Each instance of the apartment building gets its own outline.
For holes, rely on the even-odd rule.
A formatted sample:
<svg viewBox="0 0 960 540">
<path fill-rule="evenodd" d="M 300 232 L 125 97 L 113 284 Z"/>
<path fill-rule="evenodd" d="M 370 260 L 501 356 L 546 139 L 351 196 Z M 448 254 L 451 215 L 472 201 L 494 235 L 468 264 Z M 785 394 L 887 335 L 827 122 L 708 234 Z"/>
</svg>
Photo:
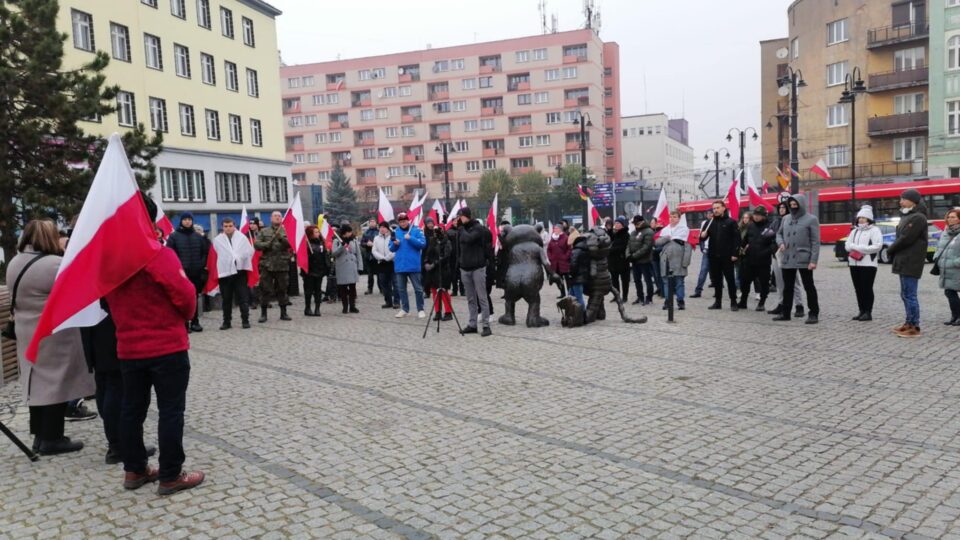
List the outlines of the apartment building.
<svg viewBox="0 0 960 540">
<path fill-rule="evenodd" d="M 593 30 L 586 29 L 506 40 L 312 64 L 285 66 L 280 70 L 287 158 L 293 162 L 293 178 L 297 184 L 326 186 L 335 165 L 342 166 L 365 202 L 375 201 L 379 187 L 394 201 L 409 200 L 420 187 L 442 199 L 444 174 L 442 144 L 447 144 L 451 198 L 474 197 L 482 172 L 502 168 L 517 176 L 533 169 L 555 177 L 557 167 L 581 163 L 579 118 L 586 119 L 586 164 L 598 180 L 620 178 L 619 51 L 616 43 L 604 43 Z"/>
<path fill-rule="evenodd" d="M 112 58 L 105 72 L 107 84 L 120 86 L 116 113 L 84 124 L 84 130 L 104 136 L 143 124 L 148 130 L 163 132 L 164 150 L 156 159 L 158 181 L 151 194 L 170 215 L 191 211 L 196 222 L 210 232 L 226 215 L 237 219 L 244 204 L 252 215 L 286 207 L 292 194 L 289 165 L 283 148 L 280 88 L 276 78 L 279 68 L 275 19 L 281 11 L 259 0 L 61 0 L 57 26 L 66 34 L 64 65 L 71 69 L 90 61 L 98 49 L 107 52 Z"/>
<path fill-rule="evenodd" d="M 641 173 L 647 189 L 664 187 L 670 200 L 689 199 L 697 195 L 697 190 L 694 172 L 694 151 L 689 145 L 689 125 L 685 119 L 670 119 L 665 113 L 627 116 L 621 118 L 621 164 L 624 175 L 631 181 L 640 181 Z"/>
<path fill-rule="evenodd" d="M 786 38 L 761 43 L 762 81 L 761 124 L 771 129 L 761 129 L 764 173 L 768 179 L 778 162 L 789 161 L 778 155 L 780 146 L 788 152 L 790 147 L 789 100 L 790 84 L 780 85 L 777 80 L 794 71 L 803 81 L 798 90 L 798 138 L 801 184 L 809 182 L 825 185 L 819 177 L 808 171 L 820 158 L 825 160 L 837 184 L 847 184 L 851 175 L 851 148 L 856 150 L 856 175 L 858 182 L 927 177 L 929 27 L 925 0 L 796 0 L 787 10 L 788 33 Z M 861 74 L 866 90 L 855 97 L 855 124 L 851 125 L 851 104 L 840 102 L 848 77 Z"/>
<path fill-rule="evenodd" d="M 930 176 L 934 178 L 944 177 L 955 178 L 960 177 L 960 0 L 930 0 L 930 56 L 929 69 L 930 120 L 928 154 Z"/>
</svg>

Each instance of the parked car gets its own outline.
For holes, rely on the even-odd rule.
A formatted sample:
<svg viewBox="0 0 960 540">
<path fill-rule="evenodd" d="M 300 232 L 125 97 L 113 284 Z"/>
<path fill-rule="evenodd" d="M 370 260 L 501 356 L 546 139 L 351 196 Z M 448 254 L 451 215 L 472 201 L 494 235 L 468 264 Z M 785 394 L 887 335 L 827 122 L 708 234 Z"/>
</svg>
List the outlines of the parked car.
<svg viewBox="0 0 960 540">
<path fill-rule="evenodd" d="M 879 254 L 879 262 L 886 264 L 892 263 L 891 258 L 886 249 L 892 244 L 896 236 L 896 228 L 898 220 L 890 220 L 878 221 L 876 224 L 880 229 L 883 235 L 883 247 Z M 928 262 L 932 262 L 942 231 L 935 225 L 928 225 L 928 248 L 926 257 Z M 835 243 L 835 254 L 838 260 L 845 262 L 849 259 L 845 247 L 846 235 Z"/>
</svg>

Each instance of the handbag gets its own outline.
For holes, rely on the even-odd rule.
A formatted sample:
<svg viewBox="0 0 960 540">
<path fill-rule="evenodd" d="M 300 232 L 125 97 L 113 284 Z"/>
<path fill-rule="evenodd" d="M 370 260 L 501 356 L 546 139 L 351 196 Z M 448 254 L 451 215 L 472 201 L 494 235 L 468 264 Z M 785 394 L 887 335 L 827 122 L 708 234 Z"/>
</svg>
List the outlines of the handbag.
<svg viewBox="0 0 960 540">
<path fill-rule="evenodd" d="M 40 259 L 47 256 L 49 254 L 41 254 L 28 261 L 14 283 L 12 294 L 9 319 L 0 331 L 0 335 L 4 338 L 16 341 L 14 314 L 16 305 L 17 292 L 21 280 L 31 266 Z"/>
<path fill-rule="evenodd" d="M 851 250 L 853 251 L 848 252 L 848 257 L 856 261 L 860 261 L 864 258 L 864 254 L 861 252 L 855 250 Z"/>
<path fill-rule="evenodd" d="M 941 273 L 938 263 L 939 260 L 957 237 L 959 235 L 955 235 L 947 244 L 937 257 L 934 258 L 932 262 L 934 264 L 930 270 L 930 274 L 934 276 L 939 276 Z"/>
</svg>

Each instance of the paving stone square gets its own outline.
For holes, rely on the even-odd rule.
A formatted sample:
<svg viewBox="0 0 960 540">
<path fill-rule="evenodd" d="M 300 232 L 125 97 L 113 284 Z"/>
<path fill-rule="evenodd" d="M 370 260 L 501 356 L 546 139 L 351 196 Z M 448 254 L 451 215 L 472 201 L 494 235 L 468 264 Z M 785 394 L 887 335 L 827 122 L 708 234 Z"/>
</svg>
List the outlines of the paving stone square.
<svg viewBox="0 0 960 540">
<path fill-rule="evenodd" d="M 630 315 L 648 315 L 647 325 L 624 324 L 615 317 L 581 329 L 563 329 L 553 305 L 557 289 L 542 290 L 549 328 L 493 326 L 493 337 L 459 336 L 452 321 L 421 338 L 425 322 L 380 308 L 381 297 L 360 295 L 358 315 L 341 315 L 339 304 L 324 304 L 321 318 L 304 318 L 299 297 L 292 308 L 293 322 L 280 322 L 275 308 L 268 323 L 218 332 L 219 312 L 204 315 L 205 332 L 191 335 L 191 376 L 186 419 L 186 468 L 205 470 L 208 480 L 195 490 L 160 499 L 151 485 L 133 492 L 121 489 L 122 466 L 103 465 L 105 445 L 99 420 L 67 424 L 67 435 L 87 443 L 83 452 L 28 462 L 4 437 L 0 439 L 0 538 L 823 538 L 827 537 L 960 538 L 960 329 L 940 324 L 949 317 L 946 301 L 931 275 L 920 280 L 923 338 L 902 339 L 889 332 L 904 317 L 896 280 L 887 265 L 879 270 L 873 323 L 850 322 L 856 306 L 846 265 L 833 260 L 825 246 L 816 276 L 822 304 L 820 324 L 776 323 L 754 310 L 708 312 L 709 298 L 691 299 L 671 324 L 659 306 L 627 306 Z M 19 386 L 11 383 L 0 390 L 0 419 L 29 442 L 27 409 L 19 404 Z M 156 412 L 147 421 L 148 440 L 155 440 Z M 453 299 L 461 321 L 467 317 L 466 301 Z"/>
</svg>

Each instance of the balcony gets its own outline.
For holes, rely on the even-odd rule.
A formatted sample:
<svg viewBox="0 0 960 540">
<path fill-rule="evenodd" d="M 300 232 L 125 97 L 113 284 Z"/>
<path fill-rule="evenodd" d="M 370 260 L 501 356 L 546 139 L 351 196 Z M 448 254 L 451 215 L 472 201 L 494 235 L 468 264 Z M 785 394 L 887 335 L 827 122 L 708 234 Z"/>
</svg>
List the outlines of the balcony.
<svg viewBox="0 0 960 540">
<path fill-rule="evenodd" d="M 424 160 L 423 154 L 403 154 L 403 163 L 411 163 L 420 162 Z"/>
<path fill-rule="evenodd" d="M 430 136 L 430 140 L 434 141 L 445 140 L 451 140 L 451 135 L 449 131 L 444 131 L 442 132 L 431 132 Z"/>
<path fill-rule="evenodd" d="M 522 124 L 520 125 L 511 125 L 508 131 L 512 134 L 521 134 L 532 133 L 533 129 L 532 128 L 532 124 Z"/>
<path fill-rule="evenodd" d="M 589 97 L 585 96 L 575 98 L 569 98 L 564 100 L 564 108 L 570 108 L 586 106 L 590 105 Z"/>
<path fill-rule="evenodd" d="M 294 152 L 303 151 L 304 149 L 304 144 L 302 143 L 297 143 L 293 144 L 287 144 L 286 147 L 286 151 L 289 152 Z"/>
<path fill-rule="evenodd" d="M 483 148 L 482 153 L 482 157 L 493 157 L 500 156 L 504 155 L 505 151 L 503 148 Z"/>
<path fill-rule="evenodd" d="M 367 107 L 371 106 L 372 102 L 370 98 L 366 98 L 362 99 L 358 99 L 351 102 L 351 106 L 355 108 L 358 107 Z"/>
<path fill-rule="evenodd" d="M 565 149 L 569 151 L 576 150 L 580 150 L 580 141 L 569 141 L 565 143 Z"/>
<path fill-rule="evenodd" d="M 928 112 L 924 111 L 911 113 L 897 114 L 880 117 L 868 118 L 868 136 L 873 136 L 896 135 L 923 132 L 928 131 Z"/>
<path fill-rule="evenodd" d="M 329 129 L 334 129 L 349 128 L 349 122 L 345 120 L 336 121 L 332 120 L 328 123 Z"/>
<path fill-rule="evenodd" d="M 508 83 L 508 91 L 512 92 L 515 91 L 525 91 L 530 90 L 530 81 L 520 81 L 518 82 L 514 82 Z"/>
<path fill-rule="evenodd" d="M 503 108 L 500 106 L 495 106 L 493 107 L 485 107 L 481 108 L 481 116 L 484 117 L 498 116 L 503 114 Z"/>
<path fill-rule="evenodd" d="M 440 172 L 433 172 L 431 175 L 431 179 L 435 181 L 443 181 L 444 179 L 444 174 L 441 170 Z"/>
<path fill-rule="evenodd" d="M 420 73 L 404 73 L 398 77 L 399 82 L 403 83 L 406 82 L 414 82 L 420 80 Z"/>
<path fill-rule="evenodd" d="M 336 159 L 334 160 L 335 164 L 336 164 L 342 167 L 348 167 L 352 166 L 352 159 L 350 158 L 344 158 L 340 159 Z"/>
<path fill-rule="evenodd" d="M 929 68 L 925 66 L 907 70 L 894 71 L 870 74 L 868 78 L 868 92 L 875 92 L 900 89 L 927 85 L 929 78 Z"/>
<path fill-rule="evenodd" d="M 534 171 L 533 167 L 511 167 L 511 174 L 514 176 L 518 176 Z"/>
<path fill-rule="evenodd" d="M 422 121 L 422 115 L 403 114 L 401 117 L 401 123 L 413 123 Z"/>
<path fill-rule="evenodd" d="M 355 146 L 373 146 L 375 143 L 375 139 L 371 137 L 364 138 L 360 138 L 355 140 Z"/>
<path fill-rule="evenodd" d="M 479 73 L 483 75 L 488 74 L 497 73 L 502 71 L 502 66 L 498 64 L 490 64 L 486 65 L 479 65 Z"/>
<path fill-rule="evenodd" d="M 925 175 L 927 171 L 923 160 L 915 161 L 893 161 L 856 164 L 856 177 L 858 181 L 858 193 L 860 189 L 859 182 L 863 180 L 880 179 L 887 179 L 900 177 L 919 176 Z M 840 186 L 847 187 L 850 179 L 850 165 L 831 167 L 830 171 L 832 179 L 825 182 L 821 177 L 807 170 L 800 176 L 803 182 L 815 182 L 822 187 Z M 862 198 L 870 198 L 867 194 Z"/>
<path fill-rule="evenodd" d="M 345 89 L 346 85 L 344 80 L 340 80 L 339 82 L 326 82 L 326 91 L 337 91 Z"/>
<path fill-rule="evenodd" d="M 284 114 L 293 114 L 301 112 L 301 105 L 299 101 L 295 101 L 297 102 L 287 104 L 283 109 Z"/>
<path fill-rule="evenodd" d="M 583 55 L 565 55 L 563 58 L 563 64 L 572 64 L 585 62 L 587 61 L 587 57 Z"/>
<path fill-rule="evenodd" d="M 903 25 L 882 27 L 868 30 L 867 43 L 867 49 L 874 49 L 888 46 L 897 45 L 919 40 L 926 40 L 929 36 L 929 21 L 919 21 Z"/>
</svg>

